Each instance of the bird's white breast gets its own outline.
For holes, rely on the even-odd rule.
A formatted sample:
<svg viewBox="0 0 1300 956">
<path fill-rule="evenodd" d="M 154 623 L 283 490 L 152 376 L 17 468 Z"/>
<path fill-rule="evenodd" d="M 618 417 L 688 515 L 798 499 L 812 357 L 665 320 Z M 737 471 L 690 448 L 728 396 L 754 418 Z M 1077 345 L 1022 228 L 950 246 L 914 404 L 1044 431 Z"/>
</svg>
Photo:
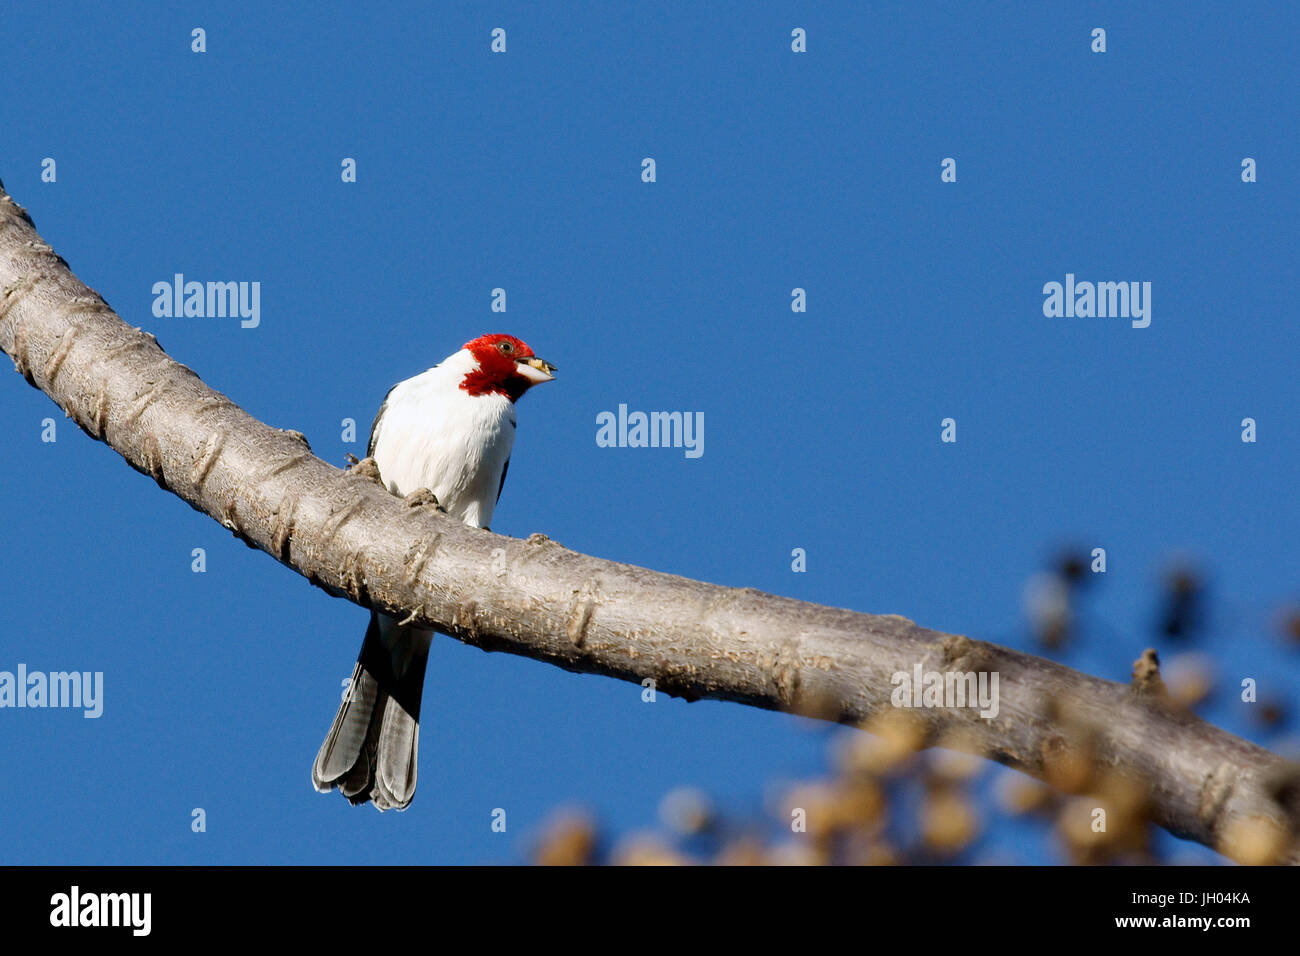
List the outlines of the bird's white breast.
<svg viewBox="0 0 1300 956">
<path fill-rule="evenodd" d="M 501 485 L 502 472 L 511 453 L 515 429 L 515 408 L 507 396 L 493 394 L 472 396 L 459 387 L 466 373 L 476 367 L 472 356 L 463 349 L 436 367 L 399 384 L 390 392 L 374 438 L 373 455 L 388 490 L 403 496 L 421 488 L 430 489 L 450 515 L 478 528 L 489 525 Z"/>
</svg>

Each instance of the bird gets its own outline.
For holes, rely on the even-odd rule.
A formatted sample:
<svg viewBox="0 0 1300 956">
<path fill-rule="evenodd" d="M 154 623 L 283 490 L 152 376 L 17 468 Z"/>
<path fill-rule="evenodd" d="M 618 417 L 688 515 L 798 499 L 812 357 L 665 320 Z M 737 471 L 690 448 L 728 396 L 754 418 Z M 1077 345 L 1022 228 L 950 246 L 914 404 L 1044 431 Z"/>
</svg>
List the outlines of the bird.
<svg viewBox="0 0 1300 956">
<path fill-rule="evenodd" d="M 370 432 L 367 456 L 373 459 L 389 493 L 405 497 L 423 488 L 431 492 L 448 515 L 476 528 L 487 528 L 505 483 L 516 429 L 515 403 L 533 386 L 554 380 L 555 366 L 537 357 L 525 342 L 508 334 L 489 334 L 475 338 L 437 365 L 391 387 L 379 409 Z M 322 793 L 337 788 L 355 805 L 370 801 L 380 810 L 408 808 L 416 787 L 420 705 L 429 650 L 434 631 L 401 622 L 395 617 L 373 610 L 350 684 L 312 768 L 313 785 Z"/>
</svg>

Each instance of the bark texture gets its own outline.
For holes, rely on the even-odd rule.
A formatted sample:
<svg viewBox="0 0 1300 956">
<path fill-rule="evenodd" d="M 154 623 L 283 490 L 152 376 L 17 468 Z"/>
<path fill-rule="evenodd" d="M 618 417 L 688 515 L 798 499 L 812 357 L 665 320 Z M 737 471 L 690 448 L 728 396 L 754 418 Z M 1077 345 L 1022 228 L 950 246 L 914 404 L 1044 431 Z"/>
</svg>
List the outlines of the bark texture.
<svg viewBox="0 0 1300 956">
<path fill-rule="evenodd" d="M 467 527 L 441 513 L 423 494 L 401 501 L 380 488 L 369 469 L 340 470 L 313 456 L 303 436 L 264 425 L 163 352 L 153 335 L 128 325 L 41 240 L 30 219 L 0 187 L 0 345 L 27 381 L 47 394 L 90 436 L 109 445 L 133 466 L 243 539 L 337 596 L 426 624 L 482 649 L 526 655 L 574 671 L 654 684 L 659 693 L 730 701 L 856 724 L 890 711 L 896 671 L 997 671 L 1001 710 L 988 721 L 969 708 L 919 710 L 930 743 L 945 743 L 957 730 L 966 744 L 1009 766 L 1049 780 L 1062 755 L 1083 754 L 1093 766 L 1145 783 L 1154 820 L 1175 833 L 1223 849 L 1232 828 L 1253 822 L 1290 840 L 1280 857 L 1294 863 L 1299 780 L 1294 764 L 1145 694 L 1015 650 L 923 628 L 900 616 L 857 613 L 744 589 L 727 588 L 576 553 L 538 533 L 523 541 Z"/>
</svg>

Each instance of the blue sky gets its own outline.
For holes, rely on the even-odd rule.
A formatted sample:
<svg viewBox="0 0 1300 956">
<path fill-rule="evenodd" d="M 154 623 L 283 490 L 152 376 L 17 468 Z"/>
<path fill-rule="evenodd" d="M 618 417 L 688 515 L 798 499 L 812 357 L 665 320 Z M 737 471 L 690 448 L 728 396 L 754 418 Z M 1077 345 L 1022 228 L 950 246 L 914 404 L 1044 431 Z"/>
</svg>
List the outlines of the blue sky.
<svg viewBox="0 0 1300 956">
<path fill-rule="evenodd" d="M 493 530 L 520 537 L 539 530 L 580 552 L 869 612 L 904 614 L 924 625 L 1035 650 L 1019 611 L 1023 585 L 1066 542 L 1107 548 L 1108 572 L 1090 589 L 1088 638 L 1059 659 L 1114 680 L 1152 643 L 1160 574 L 1174 553 L 1193 556 L 1212 582 L 1206 642 L 1227 693 L 1206 714 L 1235 732 L 1272 744 L 1231 690 L 1246 675 L 1266 694 L 1297 704 L 1300 658 L 1275 640 L 1271 615 L 1297 595 L 1297 333 L 1295 324 L 1297 7 L 1133 4 L 596 4 L 301 4 L 23 3 L 6 5 L 9 67 L 0 112 L 0 176 L 56 251 L 129 322 L 154 332 L 168 352 L 265 422 L 302 431 L 326 461 L 360 453 L 384 392 L 485 331 L 510 331 L 560 368 L 559 381 L 523 400 L 510 476 Z M 11 767 L 0 808 L 4 863 L 470 863 L 520 860 L 530 832 L 559 805 L 583 804 L 620 835 L 653 824 L 660 795 L 683 783 L 700 787 L 737 815 L 759 815 L 770 783 L 819 771 L 829 733 L 784 716 L 723 703 L 641 702 L 639 687 L 436 640 L 425 690 L 418 796 L 408 813 L 382 815 L 312 791 L 308 772 L 364 633 L 365 611 L 329 597 L 164 492 L 66 421 L 46 397 L 12 376 L 0 386 L 0 427 L 11 457 L 0 478 L 8 545 L 0 554 L 0 669 L 103 671 L 105 712 L 0 710 L 0 757 Z M 705 452 L 597 447 L 595 417 L 618 407 L 704 413 Z M 1070 273 L 1082 280 L 1151 282 L 1152 322 L 1043 316 L 1043 286 Z M 260 282 L 261 320 L 154 317 L 152 286 L 173 277 Z M 1056 859 L 1042 831 L 1004 822 L 985 838 L 980 853 L 1024 862 Z M 507 53 L 489 52 L 492 28 L 507 30 Z M 790 51 L 792 28 L 807 30 L 807 54 Z M 1090 52 L 1092 28 L 1107 29 L 1107 52 Z M 1258 422 L 1258 442 L 1241 442 L 1242 418 Z M 1242 158 L 1256 159 L 1258 182 L 1242 183 Z M 957 420 L 957 443 L 939 441 L 945 417 Z M 342 419 L 359 423 L 358 443 L 341 441 Z M 495 807 L 507 809 L 507 833 L 489 830 Z M 940 182 L 943 158 L 957 160 L 957 182 Z M 794 547 L 807 549 L 807 573 L 791 572 Z M 207 573 L 191 572 L 192 549 L 206 549 Z M 357 160 L 357 182 L 340 181 L 344 157 Z M 190 832 L 194 807 L 207 811 L 207 832 Z M 206 53 L 191 52 L 192 28 L 206 29 Z M 490 311 L 496 287 L 507 290 L 507 314 Z M 57 182 L 41 182 L 43 158 L 56 159 Z M 807 312 L 791 312 L 793 288 L 806 289 Z M 57 442 L 40 441 L 47 416 L 57 418 Z M 656 160 L 656 182 L 641 181 L 643 158 Z"/>
</svg>

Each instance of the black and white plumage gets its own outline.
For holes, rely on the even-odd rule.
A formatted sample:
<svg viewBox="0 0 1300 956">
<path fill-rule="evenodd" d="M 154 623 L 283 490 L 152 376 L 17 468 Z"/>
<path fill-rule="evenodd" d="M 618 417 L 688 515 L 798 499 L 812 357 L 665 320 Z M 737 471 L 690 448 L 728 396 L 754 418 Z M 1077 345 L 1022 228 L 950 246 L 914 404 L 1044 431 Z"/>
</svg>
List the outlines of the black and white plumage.
<svg viewBox="0 0 1300 956">
<path fill-rule="evenodd" d="M 531 386 L 552 380 L 554 367 L 536 357 L 525 343 L 509 335 L 487 335 L 474 340 L 440 364 L 392 387 L 373 424 L 368 449 L 389 492 L 402 497 L 421 488 L 430 490 L 449 515 L 475 527 L 487 527 L 502 490 L 515 434 L 515 401 Z M 406 809 L 416 788 L 420 706 L 432 630 L 406 625 L 389 616 L 373 611 L 350 685 L 317 757 L 311 774 L 315 787 L 322 792 L 337 788 L 354 804 L 371 800 L 378 809 Z"/>
</svg>

